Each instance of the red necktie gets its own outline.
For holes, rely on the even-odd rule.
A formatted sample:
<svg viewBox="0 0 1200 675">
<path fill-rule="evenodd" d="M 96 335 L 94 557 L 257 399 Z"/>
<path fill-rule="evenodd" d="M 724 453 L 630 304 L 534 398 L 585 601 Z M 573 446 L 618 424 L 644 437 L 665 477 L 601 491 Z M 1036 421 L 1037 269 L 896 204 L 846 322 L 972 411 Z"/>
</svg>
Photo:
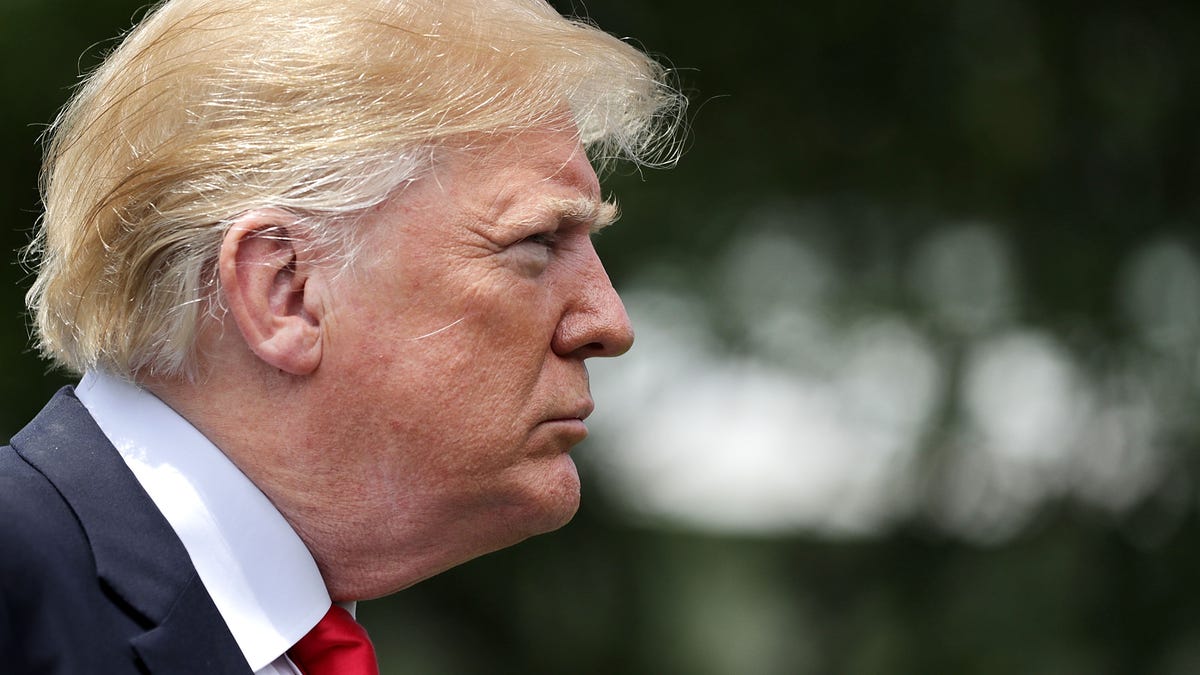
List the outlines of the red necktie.
<svg viewBox="0 0 1200 675">
<path fill-rule="evenodd" d="M 333 605 L 315 627 L 295 644 L 287 653 L 295 664 L 304 675 L 379 675 L 375 653 L 365 629 L 343 608 Z"/>
</svg>

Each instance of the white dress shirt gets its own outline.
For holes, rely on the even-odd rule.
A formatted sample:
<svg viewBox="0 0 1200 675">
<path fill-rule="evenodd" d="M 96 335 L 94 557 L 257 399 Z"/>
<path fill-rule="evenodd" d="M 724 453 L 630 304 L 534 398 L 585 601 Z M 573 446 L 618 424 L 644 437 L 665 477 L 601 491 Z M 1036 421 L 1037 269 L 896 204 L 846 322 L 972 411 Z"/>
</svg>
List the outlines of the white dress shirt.
<svg viewBox="0 0 1200 675">
<path fill-rule="evenodd" d="M 87 372 L 75 392 L 184 544 L 203 583 L 253 671 L 260 675 L 300 675 L 284 653 L 319 621 L 330 607 L 330 598 L 313 557 L 293 529 L 265 495 L 212 443 L 167 405 L 147 391 L 117 377 L 99 372 Z"/>
</svg>

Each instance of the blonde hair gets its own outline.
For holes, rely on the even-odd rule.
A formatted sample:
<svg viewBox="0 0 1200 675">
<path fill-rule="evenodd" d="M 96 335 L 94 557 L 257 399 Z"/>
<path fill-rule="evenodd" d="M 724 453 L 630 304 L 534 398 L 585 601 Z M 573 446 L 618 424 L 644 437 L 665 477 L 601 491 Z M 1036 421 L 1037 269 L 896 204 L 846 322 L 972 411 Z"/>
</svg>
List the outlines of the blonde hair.
<svg viewBox="0 0 1200 675">
<path fill-rule="evenodd" d="M 45 213 L 29 254 L 37 258 L 37 277 L 27 296 L 39 349 L 58 364 L 76 372 L 97 368 L 128 376 L 144 371 L 163 376 L 194 376 L 197 363 L 195 332 L 217 297 L 216 255 L 230 221 L 255 208 L 280 208 L 293 214 L 305 237 L 344 250 L 353 237 L 353 218 L 378 204 L 424 170 L 431 148 L 468 134 L 525 130 L 552 123 L 569 109 L 578 135 L 594 159 L 626 158 L 644 164 L 671 163 L 677 152 L 683 98 L 667 83 L 665 70 L 638 50 L 582 21 L 565 19 L 542 0 L 170 0 L 156 7 L 85 81 L 51 128 L 42 179 Z"/>
</svg>

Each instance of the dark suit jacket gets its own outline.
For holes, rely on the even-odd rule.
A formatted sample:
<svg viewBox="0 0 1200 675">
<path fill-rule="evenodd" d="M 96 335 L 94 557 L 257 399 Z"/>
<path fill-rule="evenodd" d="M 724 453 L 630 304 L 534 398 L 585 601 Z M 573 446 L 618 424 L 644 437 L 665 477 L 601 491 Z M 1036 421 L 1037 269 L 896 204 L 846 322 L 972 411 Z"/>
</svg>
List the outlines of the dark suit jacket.
<svg viewBox="0 0 1200 675">
<path fill-rule="evenodd" d="M 117 675 L 127 673 L 156 674 L 250 675 L 250 669 L 200 580 L 181 542 L 70 388 L 62 389 L 32 422 L 0 450 L 0 672 L 14 675 L 33 673 Z"/>
</svg>

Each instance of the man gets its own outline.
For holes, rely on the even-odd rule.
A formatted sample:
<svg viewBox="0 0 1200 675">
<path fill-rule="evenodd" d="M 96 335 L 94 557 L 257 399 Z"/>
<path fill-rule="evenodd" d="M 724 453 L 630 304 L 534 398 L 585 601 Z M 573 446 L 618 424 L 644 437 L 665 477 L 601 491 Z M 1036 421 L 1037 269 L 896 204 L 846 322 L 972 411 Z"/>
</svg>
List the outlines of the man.
<svg viewBox="0 0 1200 675">
<path fill-rule="evenodd" d="M 585 359 L 622 354 L 633 342 L 628 320 L 589 239 L 616 217 L 586 156 L 669 161 L 671 131 L 681 103 L 657 66 L 638 51 L 588 25 L 566 20 L 538 0 L 170 0 L 152 11 L 80 89 L 53 126 L 42 185 L 46 213 L 34 247 L 40 265 L 29 299 L 40 347 L 55 363 L 84 375 L 79 387 L 64 389 L 0 454 L 0 665 L 13 673 L 358 673 L 374 669 L 370 646 L 349 616 L 354 601 L 392 593 L 464 561 L 563 525 L 577 509 L 580 484 L 567 450 L 584 438 L 591 405 Z"/>
</svg>

